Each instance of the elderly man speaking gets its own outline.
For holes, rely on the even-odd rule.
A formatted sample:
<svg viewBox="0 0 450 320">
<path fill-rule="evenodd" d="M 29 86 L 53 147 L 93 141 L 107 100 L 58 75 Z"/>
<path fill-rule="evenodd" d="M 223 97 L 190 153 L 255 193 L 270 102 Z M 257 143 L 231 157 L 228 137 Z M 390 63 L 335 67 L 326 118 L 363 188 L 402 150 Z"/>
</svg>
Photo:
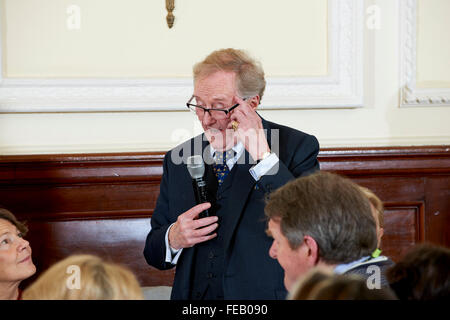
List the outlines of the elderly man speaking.
<svg viewBox="0 0 450 320">
<path fill-rule="evenodd" d="M 319 144 L 314 136 L 262 119 L 256 111 L 262 99 L 266 83 L 262 67 L 244 51 L 233 49 L 225 49 L 213 52 L 202 61 L 194 66 L 194 93 L 188 100 L 187 105 L 201 123 L 204 133 L 169 151 L 165 156 L 160 192 L 151 222 L 151 230 L 147 236 L 144 254 L 148 263 L 159 269 L 168 269 L 176 266 L 176 270 L 171 299 L 205 299 L 209 300 L 232 299 L 285 299 L 287 294 L 283 281 L 283 268 L 267 254 L 272 242 L 265 232 L 264 203 L 265 195 L 297 177 L 311 173 L 319 169 L 317 158 Z M 201 156 L 205 164 L 204 178 L 208 192 L 208 202 L 197 205 L 192 179 L 186 167 L 187 158 L 194 155 Z M 206 209 L 210 213 L 206 218 L 201 215 Z"/>
</svg>

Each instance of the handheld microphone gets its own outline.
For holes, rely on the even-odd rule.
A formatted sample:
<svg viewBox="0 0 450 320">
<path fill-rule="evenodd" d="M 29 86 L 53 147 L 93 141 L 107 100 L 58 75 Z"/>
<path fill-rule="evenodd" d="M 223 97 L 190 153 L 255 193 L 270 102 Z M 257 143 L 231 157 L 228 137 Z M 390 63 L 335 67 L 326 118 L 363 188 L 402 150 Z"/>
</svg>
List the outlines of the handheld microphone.
<svg viewBox="0 0 450 320">
<path fill-rule="evenodd" d="M 195 155 L 187 158 L 187 168 L 189 172 L 192 179 L 193 186 L 196 202 L 198 204 L 208 202 L 207 191 L 206 183 L 203 177 L 205 170 L 205 166 L 202 157 L 199 155 Z M 208 209 L 201 212 L 199 216 L 200 218 L 207 217 L 211 215 Z"/>
</svg>

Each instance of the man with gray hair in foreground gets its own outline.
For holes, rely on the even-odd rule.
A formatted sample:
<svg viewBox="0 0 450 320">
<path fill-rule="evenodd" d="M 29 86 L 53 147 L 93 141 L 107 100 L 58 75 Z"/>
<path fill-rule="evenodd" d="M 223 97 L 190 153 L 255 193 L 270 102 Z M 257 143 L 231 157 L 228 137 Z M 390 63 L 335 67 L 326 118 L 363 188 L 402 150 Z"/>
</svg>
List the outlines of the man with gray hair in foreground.
<svg viewBox="0 0 450 320">
<path fill-rule="evenodd" d="M 268 255 L 277 260 L 285 271 L 284 283 L 288 291 L 292 290 L 292 285 L 308 271 L 316 266 L 324 266 L 339 274 L 358 274 L 366 278 L 369 289 L 381 288 L 388 285 L 383 272 L 392 265 L 392 261 L 385 257 L 372 258 L 371 254 L 377 247 L 376 223 L 373 217 L 369 201 L 356 184 L 348 179 L 332 173 L 320 172 L 309 176 L 298 178 L 288 183 L 271 194 L 265 208 L 266 215 L 269 220 L 267 233 L 274 239 Z"/>
</svg>

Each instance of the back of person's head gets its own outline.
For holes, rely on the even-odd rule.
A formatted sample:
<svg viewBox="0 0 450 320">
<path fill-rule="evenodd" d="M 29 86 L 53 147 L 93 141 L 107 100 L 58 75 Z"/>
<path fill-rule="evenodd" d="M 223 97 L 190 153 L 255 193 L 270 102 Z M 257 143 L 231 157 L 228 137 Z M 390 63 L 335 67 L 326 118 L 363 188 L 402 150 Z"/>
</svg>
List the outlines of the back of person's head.
<svg viewBox="0 0 450 320">
<path fill-rule="evenodd" d="M 360 186 L 361 191 L 362 191 L 369 200 L 372 206 L 372 209 L 374 217 L 376 222 L 377 230 L 378 246 L 380 246 L 382 237 L 384 232 L 384 207 L 383 203 L 379 197 L 376 194 L 366 187 Z"/>
<path fill-rule="evenodd" d="M 335 264 L 348 263 L 369 255 L 377 248 L 376 225 L 368 199 L 361 191 L 358 185 L 348 179 L 338 175 L 326 172 L 319 172 L 308 176 L 299 178 L 288 183 L 271 194 L 265 208 L 266 216 L 270 219 L 280 222 L 281 231 L 288 241 L 291 248 L 296 250 L 302 243 L 305 236 L 311 236 L 316 242 L 319 249 L 319 259 L 327 264 Z"/>
<path fill-rule="evenodd" d="M 366 187 L 360 186 L 361 191 L 364 193 L 369 200 L 375 210 L 377 219 L 380 226 L 382 229 L 384 226 L 384 207 L 383 203 L 379 197 L 372 191 Z"/>
<path fill-rule="evenodd" d="M 325 280 L 318 284 L 310 294 L 307 300 L 395 300 L 397 299 L 394 293 L 389 288 L 369 289 L 367 286 L 366 280 L 356 275 L 332 275 L 329 279 Z"/>
<path fill-rule="evenodd" d="M 57 263 L 51 267 L 45 272 L 30 286 L 23 292 L 23 299 L 28 300 L 140 300 L 144 298 L 140 286 L 133 273 L 124 267 L 114 263 L 104 261 L 100 258 L 92 255 L 73 255 Z"/>
<path fill-rule="evenodd" d="M 450 263 L 450 249 L 426 243 L 422 243 L 415 246 L 408 251 L 399 262 L 387 271 L 387 277 L 391 287 L 398 296 L 400 300 L 442 300 L 450 298 L 450 273 L 449 269 Z"/>
<path fill-rule="evenodd" d="M 242 50 L 229 48 L 214 51 L 210 54 L 202 61 L 196 64 L 193 69 L 194 81 L 212 74 L 219 71 L 232 72 L 236 74 L 236 79 L 237 89 L 244 99 L 259 95 L 261 101 L 265 88 L 266 82 L 264 76 L 264 72 L 259 62 L 252 58 L 249 54 Z"/>
<path fill-rule="evenodd" d="M 365 279 L 355 275 L 340 275 L 334 274 L 320 270 L 313 269 L 304 279 L 301 279 L 295 288 L 291 293 L 289 297 L 292 300 L 397 300 L 395 295 L 389 288 L 375 289 L 369 289 Z"/>
<path fill-rule="evenodd" d="M 307 300 L 311 292 L 318 284 L 327 279 L 333 274 L 331 270 L 323 268 L 318 265 L 310 270 L 303 276 L 298 279 L 291 290 L 288 296 L 288 300 Z"/>
</svg>

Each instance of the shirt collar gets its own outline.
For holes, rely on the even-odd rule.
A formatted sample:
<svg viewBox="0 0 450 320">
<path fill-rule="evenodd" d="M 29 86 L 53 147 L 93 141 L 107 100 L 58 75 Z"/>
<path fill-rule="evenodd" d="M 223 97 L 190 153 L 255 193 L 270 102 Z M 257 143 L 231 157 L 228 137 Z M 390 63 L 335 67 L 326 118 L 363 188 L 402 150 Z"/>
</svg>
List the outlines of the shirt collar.
<svg viewBox="0 0 450 320">
<path fill-rule="evenodd" d="M 369 256 L 362 257 L 362 258 L 352 262 L 345 264 L 340 264 L 335 267 L 334 272 L 338 274 L 343 274 L 354 267 L 355 266 L 369 259 L 371 257 Z"/>
<path fill-rule="evenodd" d="M 232 149 L 235 153 L 235 155 L 233 158 L 227 159 L 227 163 L 226 163 L 229 169 L 231 171 L 234 165 L 241 156 L 243 153 L 245 149 L 244 146 L 240 140 L 236 145 L 232 147 Z M 216 152 L 216 151 L 210 144 L 210 149 L 211 157 L 213 160 Z"/>
<path fill-rule="evenodd" d="M 244 147 L 241 141 L 239 141 L 236 145 L 232 147 L 232 150 L 236 153 L 235 158 L 236 159 L 238 159 L 244 150 Z M 210 144 L 210 149 L 211 157 L 214 158 L 216 151 Z"/>
</svg>

